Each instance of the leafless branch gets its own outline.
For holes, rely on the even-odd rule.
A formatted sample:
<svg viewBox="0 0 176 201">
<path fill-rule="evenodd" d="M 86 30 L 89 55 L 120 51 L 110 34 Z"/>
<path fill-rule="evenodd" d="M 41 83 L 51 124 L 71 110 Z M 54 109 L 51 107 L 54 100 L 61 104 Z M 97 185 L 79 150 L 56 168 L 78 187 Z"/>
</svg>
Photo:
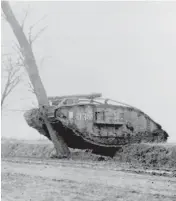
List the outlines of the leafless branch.
<svg viewBox="0 0 176 201">
<path fill-rule="evenodd" d="M 17 52 L 18 56 L 17 65 L 19 66 L 23 66 L 26 70 L 26 67 L 24 59 L 20 46 L 16 43 L 15 42 L 13 47 L 16 52 Z M 34 88 L 33 87 L 30 81 L 28 81 L 27 84 L 28 91 L 29 91 L 35 94 Z"/>
<path fill-rule="evenodd" d="M 36 35 L 31 38 L 30 37 L 30 41 L 31 45 L 37 38 L 39 38 L 40 35 L 44 32 L 47 27 L 48 26 L 46 26 L 42 28 Z"/>
<path fill-rule="evenodd" d="M 24 59 L 23 54 L 19 45 L 19 43 L 18 45 L 15 41 L 13 45 L 12 46 L 12 47 L 16 53 L 18 58 L 17 57 L 16 65 L 21 67 L 25 67 L 25 63 Z"/>
<path fill-rule="evenodd" d="M 32 32 L 33 30 L 36 26 L 37 25 L 43 20 L 45 19 L 47 15 L 44 15 L 43 17 L 34 24 L 29 27 L 28 38 L 29 44 L 32 45 L 32 44 L 44 31 L 47 27 L 48 26 L 46 26 L 39 30 L 35 36 L 32 36 Z"/>
<path fill-rule="evenodd" d="M 35 23 L 32 25 L 30 27 L 31 30 L 37 26 L 35 25 L 37 25 L 48 16 L 46 15 L 45 15 Z"/>
<path fill-rule="evenodd" d="M 19 83 L 21 79 L 20 78 L 20 70 L 19 66 L 15 66 L 17 65 L 13 63 L 11 57 L 8 57 L 6 62 L 3 61 L 2 64 L 3 64 L 3 68 L 5 71 L 7 75 L 7 77 L 5 83 L 3 91 L 2 89 L 1 100 L 1 107 L 2 107 L 5 101 L 5 100 L 14 89 Z"/>
<path fill-rule="evenodd" d="M 29 89 L 28 90 L 34 94 L 35 94 L 35 91 L 30 81 L 28 83 L 28 87 Z"/>
<path fill-rule="evenodd" d="M 24 17 L 21 24 L 21 28 L 23 29 L 25 24 L 25 22 L 28 16 L 30 10 L 30 6 L 28 5 L 27 9 L 25 11 Z"/>
</svg>

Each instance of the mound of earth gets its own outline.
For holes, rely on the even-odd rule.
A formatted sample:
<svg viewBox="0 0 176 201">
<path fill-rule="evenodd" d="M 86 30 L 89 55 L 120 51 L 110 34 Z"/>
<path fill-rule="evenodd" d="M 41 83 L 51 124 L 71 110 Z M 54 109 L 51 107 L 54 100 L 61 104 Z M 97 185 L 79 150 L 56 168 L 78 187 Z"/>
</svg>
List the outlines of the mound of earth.
<svg viewBox="0 0 176 201">
<path fill-rule="evenodd" d="M 169 168 L 174 168 L 176 171 L 176 144 L 166 144 L 162 143 L 154 144 L 145 143 L 143 144 L 135 144 L 128 146 L 124 146 L 121 151 L 116 153 L 115 160 L 118 160 L 122 162 L 127 162 L 132 164 L 133 165 L 139 165 L 143 167 L 150 168 L 154 168 L 159 169 L 164 168 L 168 169 Z"/>
</svg>

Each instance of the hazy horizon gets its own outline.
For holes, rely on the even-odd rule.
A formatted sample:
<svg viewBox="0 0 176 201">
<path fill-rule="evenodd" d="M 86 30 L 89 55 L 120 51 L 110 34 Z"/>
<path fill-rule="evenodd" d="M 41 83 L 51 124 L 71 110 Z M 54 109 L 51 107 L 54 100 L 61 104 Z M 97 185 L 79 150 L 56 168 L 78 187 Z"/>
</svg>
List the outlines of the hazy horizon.
<svg viewBox="0 0 176 201">
<path fill-rule="evenodd" d="M 175 55 L 176 51 L 176 28 L 175 24 L 176 18 L 176 2 L 71 2 L 51 2 L 10 2 L 12 8 L 18 19 L 21 22 L 23 18 L 25 9 L 30 5 L 31 9 L 25 23 L 25 33 L 27 34 L 30 26 L 46 15 L 46 17 L 38 24 L 34 30 L 34 34 L 43 27 L 47 25 L 48 27 L 34 44 L 34 51 L 43 83 L 47 92 L 48 96 L 54 96 L 74 94 L 85 94 L 95 92 L 101 93 L 106 97 L 127 103 L 136 107 L 142 110 L 162 126 L 165 131 L 170 135 L 169 142 L 176 142 L 175 116 L 176 112 L 176 92 L 175 88 L 176 84 L 176 59 Z M 36 101 L 35 97 L 29 92 L 23 81 L 14 92 L 9 97 L 7 101 L 8 105 L 7 109 L 2 113 L 2 123 L 1 136 L 8 137 L 30 139 L 40 139 L 40 134 L 26 124 L 23 118 L 23 112 L 18 110 L 25 110 L 29 109 L 35 105 Z M 15 57 L 15 53 L 12 46 L 16 40 L 11 29 L 5 20 L 3 20 L 1 29 L 2 37 L 2 53 L 12 53 Z"/>
</svg>

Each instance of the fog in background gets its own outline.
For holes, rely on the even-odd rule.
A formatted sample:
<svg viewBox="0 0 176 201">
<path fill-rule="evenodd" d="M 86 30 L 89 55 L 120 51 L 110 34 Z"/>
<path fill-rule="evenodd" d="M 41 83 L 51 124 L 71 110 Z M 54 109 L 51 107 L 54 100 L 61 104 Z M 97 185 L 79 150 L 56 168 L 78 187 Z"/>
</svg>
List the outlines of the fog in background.
<svg viewBox="0 0 176 201">
<path fill-rule="evenodd" d="M 29 14 L 25 24 L 25 32 L 28 33 L 30 25 L 35 24 L 40 18 L 45 17 L 36 26 L 33 33 L 34 34 L 43 27 L 47 25 L 47 29 L 34 44 L 34 51 L 42 79 L 48 95 L 85 94 L 95 92 L 101 92 L 103 96 L 130 104 L 142 110 L 161 125 L 170 135 L 169 142 L 176 142 L 176 77 L 176 28 L 175 24 L 176 20 L 176 2 L 51 2 L 11 2 L 12 8 L 21 23 L 26 9 L 30 4 Z M 18 110 L 28 110 L 35 105 L 36 101 L 35 96 L 30 93 L 24 83 L 21 83 L 6 101 L 7 105 L 2 114 L 2 136 L 29 139 L 39 139 L 40 135 L 33 129 L 27 126 L 23 118 L 23 111 Z M 11 29 L 5 20 L 2 20 L 2 52 L 16 55 L 12 47 L 16 40 Z"/>
</svg>

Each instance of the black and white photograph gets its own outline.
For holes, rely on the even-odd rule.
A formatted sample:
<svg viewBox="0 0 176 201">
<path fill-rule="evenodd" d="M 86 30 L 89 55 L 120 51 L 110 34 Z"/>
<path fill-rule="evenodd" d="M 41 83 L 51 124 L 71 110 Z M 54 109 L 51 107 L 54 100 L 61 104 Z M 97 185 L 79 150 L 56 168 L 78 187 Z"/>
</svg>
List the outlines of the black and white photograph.
<svg viewBox="0 0 176 201">
<path fill-rule="evenodd" d="M 7 1 L 1 0 L 1 201 L 176 201 L 176 1 L 31 1 Z"/>
</svg>

